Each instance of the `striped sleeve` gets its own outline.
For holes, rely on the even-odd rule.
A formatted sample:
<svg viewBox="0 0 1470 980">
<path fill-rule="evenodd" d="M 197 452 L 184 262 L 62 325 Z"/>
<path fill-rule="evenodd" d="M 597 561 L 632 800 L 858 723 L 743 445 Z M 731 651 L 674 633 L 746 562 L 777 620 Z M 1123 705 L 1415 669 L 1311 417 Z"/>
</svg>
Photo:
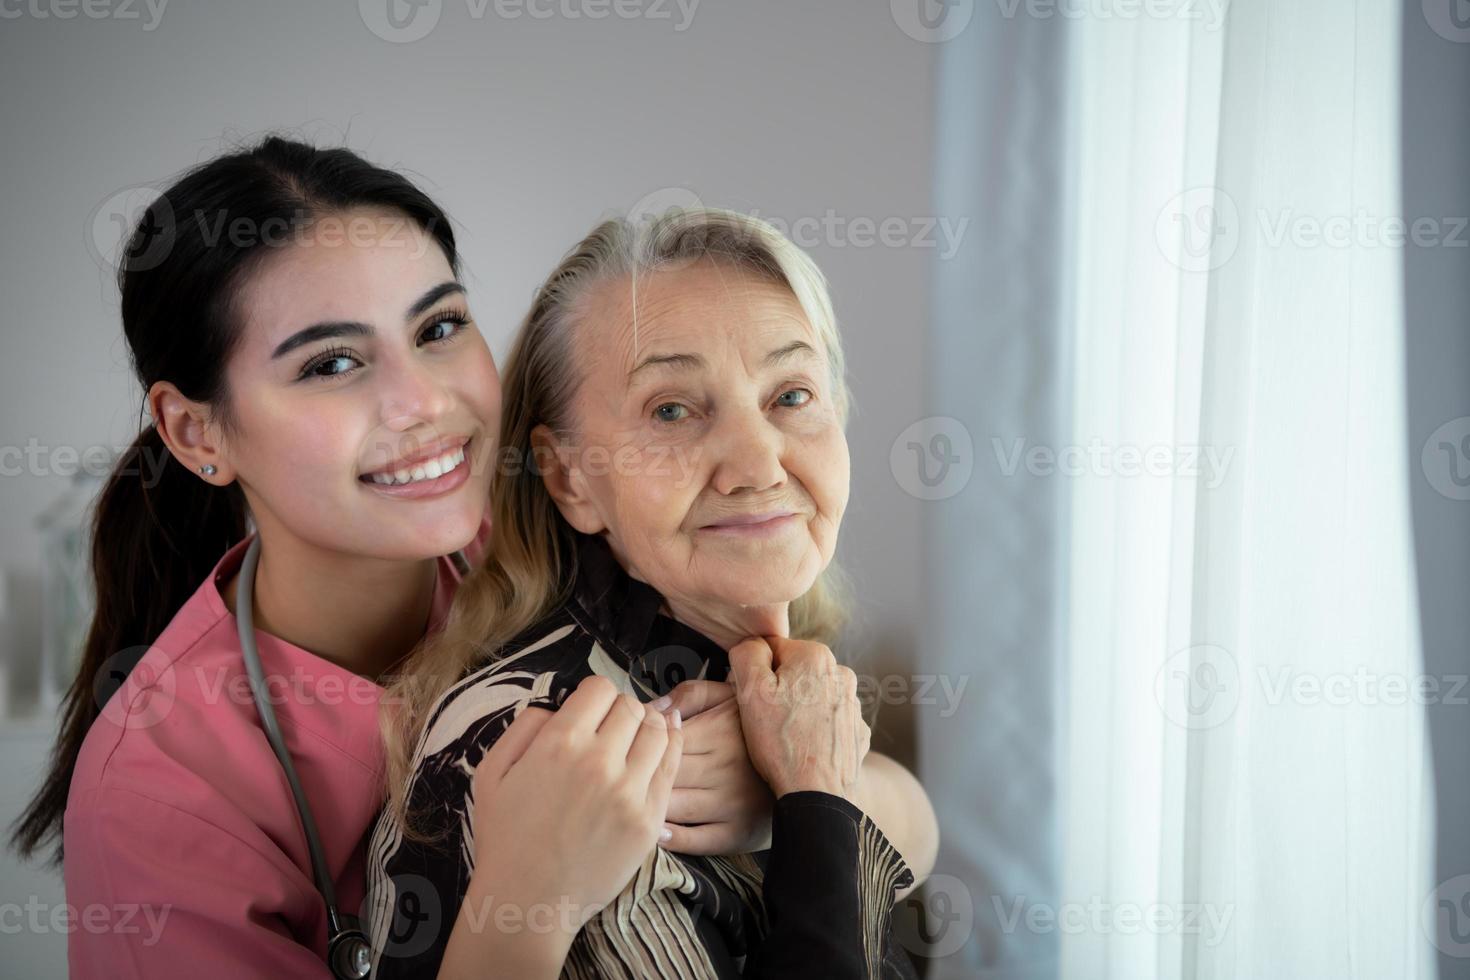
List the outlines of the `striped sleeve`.
<svg viewBox="0 0 1470 980">
<path fill-rule="evenodd" d="M 894 974 L 911 975 L 912 969 L 901 951 L 892 948 L 891 919 L 896 890 L 913 884 L 913 874 L 873 821 L 849 801 L 828 793 L 805 791 L 786 794 L 777 800 L 773 815 L 771 850 L 762 891 L 768 921 L 766 937 L 744 972 L 745 977 L 776 978 L 820 976 L 869 980 Z"/>
<path fill-rule="evenodd" d="M 472 780 L 476 766 L 526 706 L 555 707 L 565 685 L 554 666 L 565 643 L 572 641 L 572 627 L 562 625 L 514 654 L 472 674 L 450 689 L 435 706 L 415 751 L 414 766 L 407 793 L 410 821 L 419 834 L 409 838 L 387 810 L 380 817 L 369 842 L 366 929 L 374 957 L 374 978 L 434 976 L 444 953 L 474 865 Z"/>
</svg>

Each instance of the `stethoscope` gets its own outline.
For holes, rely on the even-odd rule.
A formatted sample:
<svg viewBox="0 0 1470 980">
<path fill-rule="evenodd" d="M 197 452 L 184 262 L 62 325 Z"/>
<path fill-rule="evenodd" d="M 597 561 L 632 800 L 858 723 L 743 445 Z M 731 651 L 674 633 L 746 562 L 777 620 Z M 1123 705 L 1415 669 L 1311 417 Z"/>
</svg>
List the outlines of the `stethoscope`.
<svg viewBox="0 0 1470 980">
<path fill-rule="evenodd" d="M 260 539 L 257 533 L 248 547 L 238 574 L 236 612 L 240 643 L 254 701 L 266 735 L 288 781 L 306 836 L 315 884 L 325 903 L 327 914 L 328 938 L 326 959 L 333 976 L 339 980 L 365 980 L 371 973 L 371 947 L 355 916 L 343 915 L 338 907 L 334 884 L 329 873 L 311 809 L 280 731 L 267 691 L 264 674 L 254 636 L 253 619 L 253 583 L 260 552 Z M 468 570 L 468 564 L 461 551 L 451 556 L 462 575 Z"/>
</svg>

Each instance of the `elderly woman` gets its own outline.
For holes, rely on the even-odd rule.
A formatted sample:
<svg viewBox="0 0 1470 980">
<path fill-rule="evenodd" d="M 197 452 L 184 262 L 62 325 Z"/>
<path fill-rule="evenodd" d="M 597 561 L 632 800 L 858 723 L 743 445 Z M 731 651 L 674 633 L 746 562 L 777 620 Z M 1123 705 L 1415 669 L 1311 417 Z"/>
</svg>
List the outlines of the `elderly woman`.
<svg viewBox="0 0 1470 980">
<path fill-rule="evenodd" d="M 889 934 L 894 894 L 915 881 L 903 858 L 863 807 L 857 783 L 868 743 L 851 673 L 828 650 L 845 613 L 830 568 L 850 485 L 842 354 L 823 277 L 808 258 L 766 223 L 725 211 L 672 212 L 644 227 L 606 221 L 568 255 L 540 290 L 506 365 L 499 471 L 492 494 L 495 533 L 485 565 L 462 584 L 448 623 L 397 686 L 399 715 L 389 729 L 391 800 L 370 845 L 371 928 L 378 977 L 448 975 L 464 964 L 470 975 L 595 977 L 912 976 L 912 968 Z M 689 677 L 733 684 L 734 697 L 702 710 L 737 713 L 751 766 L 775 798 L 768 849 L 746 854 L 692 857 L 657 846 L 682 743 L 681 715 L 666 696 Z M 475 828 L 490 810 L 518 805 L 512 785 L 493 782 L 529 743 L 532 727 L 567 745 L 597 739 L 603 755 L 583 767 L 585 792 L 606 798 L 604 820 L 573 827 L 549 814 L 530 840 L 475 841 Z M 459 964 L 446 920 L 456 916 L 491 935 Z M 505 866 L 498 891 L 469 887 L 476 860 Z"/>
</svg>

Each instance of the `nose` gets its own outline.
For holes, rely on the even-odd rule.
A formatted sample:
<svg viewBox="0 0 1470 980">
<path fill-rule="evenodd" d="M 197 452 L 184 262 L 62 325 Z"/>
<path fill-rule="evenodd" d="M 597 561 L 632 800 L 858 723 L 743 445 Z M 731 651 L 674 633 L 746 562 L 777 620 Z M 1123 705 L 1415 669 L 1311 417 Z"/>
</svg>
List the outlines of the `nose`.
<svg viewBox="0 0 1470 980">
<path fill-rule="evenodd" d="M 452 409 L 454 401 L 449 389 L 430 365 L 417 358 L 410 357 L 383 363 L 379 377 L 382 384 L 380 410 L 383 426 L 394 432 L 408 431 L 419 425 L 427 424 L 433 426 Z"/>
<path fill-rule="evenodd" d="M 784 484 L 787 475 L 780 458 L 785 444 L 783 434 L 761 412 L 752 410 L 722 420 L 720 436 L 710 448 L 717 453 L 712 483 L 719 493 L 727 495 L 745 490 L 759 492 L 779 487 Z"/>
</svg>

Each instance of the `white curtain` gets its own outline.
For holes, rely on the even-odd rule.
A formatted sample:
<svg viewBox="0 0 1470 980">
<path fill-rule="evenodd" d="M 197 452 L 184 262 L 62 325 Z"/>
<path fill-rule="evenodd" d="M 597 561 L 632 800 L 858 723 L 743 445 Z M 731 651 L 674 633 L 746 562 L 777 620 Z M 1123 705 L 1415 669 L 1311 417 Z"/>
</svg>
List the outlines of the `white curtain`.
<svg viewBox="0 0 1470 980">
<path fill-rule="evenodd" d="M 1387 0 L 1233 0 L 1222 23 L 1185 14 L 1212 4 L 1133 4 L 1174 15 L 1079 17 L 1071 27 L 1075 199 L 1070 524 L 1060 776 L 1060 976 L 1067 978 L 1415 978 L 1434 976 L 1432 933 L 1432 792 L 1422 699 L 1438 682 L 1423 678 L 1409 517 L 1404 398 L 1398 107 L 1400 6 Z"/>
</svg>

